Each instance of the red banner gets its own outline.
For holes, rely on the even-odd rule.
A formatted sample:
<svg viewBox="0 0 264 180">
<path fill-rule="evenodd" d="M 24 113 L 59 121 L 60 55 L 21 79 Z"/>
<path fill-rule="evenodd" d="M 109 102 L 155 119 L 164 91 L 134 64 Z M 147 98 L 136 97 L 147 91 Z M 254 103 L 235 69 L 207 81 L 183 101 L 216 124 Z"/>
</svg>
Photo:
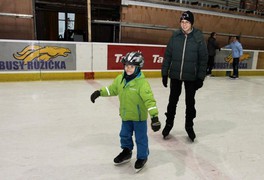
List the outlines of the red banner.
<svg viewBox="0 0 264 180">
<path fill-rule="evenodd" d="M 121 62 L 122 57 L 126 55 L 128 52 L 135 51 L 139 51 L 143 54 L 145 62 L 144 65 L 145 66 L 141 69 L 161 69 L 161 65 L 163 61 L 163 58 L 165 50 L 165 45 L 163 48 L 162 46 L 158 47 L 152 46 L 141 46 L 115 45 L 108 45 L 107 66 L 107 70 L 120 70 L 124 68 L 123 64 Z"/>
</svg>

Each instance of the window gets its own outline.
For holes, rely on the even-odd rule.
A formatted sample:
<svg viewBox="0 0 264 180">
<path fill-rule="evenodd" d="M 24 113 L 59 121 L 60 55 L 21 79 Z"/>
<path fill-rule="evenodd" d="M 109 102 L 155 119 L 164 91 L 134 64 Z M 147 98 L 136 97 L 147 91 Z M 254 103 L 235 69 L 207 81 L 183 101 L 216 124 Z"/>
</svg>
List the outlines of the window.
<svg viewBox="0 0 264 180">
<path fill-rule="evenodd" d="M 59 18 L 58 19 L 59 27 L 58 25 L 59 29 L 59 35 L 60 39 L 63 39 L 64 38 L 64 34 L 66 30 L 74 30 L 75 14 L 76 13 L 71 13 L 59 12 L 58 15 Z M 67 22 L 66 20 L 67 18 Z"/>
</svg>

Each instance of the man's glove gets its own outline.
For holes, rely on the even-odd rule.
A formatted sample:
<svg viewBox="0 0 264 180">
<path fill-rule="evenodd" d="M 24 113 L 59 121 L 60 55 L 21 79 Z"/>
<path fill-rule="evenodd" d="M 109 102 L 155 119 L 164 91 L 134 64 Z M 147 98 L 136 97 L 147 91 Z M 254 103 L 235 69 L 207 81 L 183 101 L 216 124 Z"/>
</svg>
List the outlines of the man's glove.
<svg viewBox="0 0 264 180">
<path fill-rule="evenodd" d="M 195 84 L 196 90 L 197 90 L 203 86 L 203 80 L 199 79 L 198 78 L 195 82 Z"/>
<path fill-rule="evenodd" d="M 169 76 L 162 76 L 162 82 L 164 87 L 167 87 L 168 77 Z"/>
<path fill-rule="evenodd" d="M 151 120 L 151 127 L 154 132 L 159 131 L 160 127 L 161 129 L 161 124 L 158 118 L 159 117 L 152 117 Z"/>
<path fill-rule="evenodd" d="M 93 103 L 95 103 L 95 99 L 96 99 L 100 96 L 100 92 L 101 91 L 97 90 L 95 92 L 91 94 L 90 98 Z"/>
</svg>

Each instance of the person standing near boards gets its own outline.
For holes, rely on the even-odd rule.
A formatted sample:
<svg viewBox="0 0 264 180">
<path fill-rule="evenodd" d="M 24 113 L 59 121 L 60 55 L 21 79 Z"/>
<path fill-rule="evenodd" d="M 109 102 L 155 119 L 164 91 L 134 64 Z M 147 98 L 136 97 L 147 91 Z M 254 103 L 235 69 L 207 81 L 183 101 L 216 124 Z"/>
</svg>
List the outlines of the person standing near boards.
<svg viewBox="0 0 264 180">
<path fill-rule="evenodd" d="M 216 40 L 216 35 L 218 35 L 214 32 L 213 31 L 208 39 L 207 43 L 208 55 L 208 59 L 206 75 L 208 76 L 212 76 L 212 70 L 214 67 L 215 61 L 216 49 L 219 49 L 219 51 L 221 50 L 217 41 Z"/>
<path fill-rule="evenodd" d="M 231 38 L 231 42 L 230 44 L 225 46 L 225 48 L 233 50 L 232 51 L 233 64 L 232 62 L 233 69 L 233 75 L 230 76 L 231 79 L 238 79 L 239 77 L 239 63 L 243 54 L 243 49 L 242 45 L 239 41 L 239 36 L 232 36 Z"/>
</svg>

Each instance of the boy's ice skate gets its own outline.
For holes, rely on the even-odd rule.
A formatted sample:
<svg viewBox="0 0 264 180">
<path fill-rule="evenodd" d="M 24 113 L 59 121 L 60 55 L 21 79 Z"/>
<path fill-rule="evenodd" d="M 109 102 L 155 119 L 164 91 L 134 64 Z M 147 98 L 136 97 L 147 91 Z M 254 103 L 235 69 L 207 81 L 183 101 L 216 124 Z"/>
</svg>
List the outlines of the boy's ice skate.
<svg viewBox="0 0 264 180">
<path fill-rule="evenodd" d="M 134 166 L 136 173 L 143 169 L 143 168 L 145 165 L 147 161 L 147 159 L 137 159 L 136 163 L 135 161 L 135 166 Z"/>
<path fill-rule="evenodd" d="M 124 148 L 122 152 L 116 157 L 115 156 L 114 163 L 116 165 L 118 165 L 126 163 L 130 161 L 132 156 L 132 151 L 127 148 Z"/>
</svg>

